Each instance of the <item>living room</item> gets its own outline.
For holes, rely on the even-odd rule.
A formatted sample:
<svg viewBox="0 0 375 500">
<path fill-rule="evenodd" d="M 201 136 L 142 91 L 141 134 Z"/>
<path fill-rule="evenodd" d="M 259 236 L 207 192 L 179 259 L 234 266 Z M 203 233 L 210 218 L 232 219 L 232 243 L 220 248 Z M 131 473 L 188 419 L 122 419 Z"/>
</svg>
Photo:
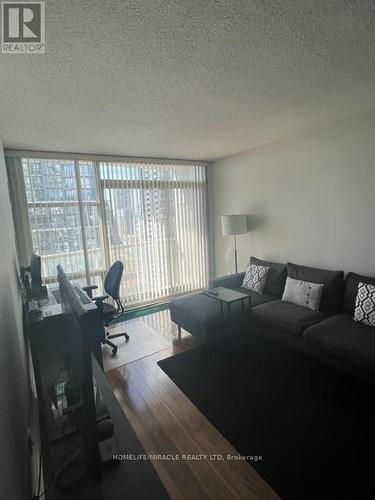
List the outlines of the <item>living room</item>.
<svg viewBox="0 0 375 500">
<path fill-rule="evenodd" d="M 2 2 L 1 102 L 0 127 L 1 332 L 4 347 L 0 365 L 1 491 L 4 498 L 170 498 L 259 499 L 374 498 L 375 336 L 375 237 L 371 227 L 375 211 L 375 12 L 373 2 L 335 1 L 111 2 L 47 2 Z"/>
</svg>

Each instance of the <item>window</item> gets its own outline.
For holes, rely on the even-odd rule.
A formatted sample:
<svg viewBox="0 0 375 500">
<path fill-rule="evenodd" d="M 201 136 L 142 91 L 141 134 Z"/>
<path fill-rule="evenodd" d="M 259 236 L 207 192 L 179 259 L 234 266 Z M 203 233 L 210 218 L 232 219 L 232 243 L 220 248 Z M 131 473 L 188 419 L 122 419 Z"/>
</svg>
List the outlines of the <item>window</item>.
<svg viewBox="0 0 375 500">
<path fill-rule="evenodd" d="M 33 249 L 42 256 L 43 281 L 52 286 L 56 284 L 56 267 L 59 262 L 72 279 L 80 284 L 91 282 L 101 287 L 106 270 L 116 259 L 124 262 L 124 274 L 121 286 L 121 296 L 128 303 L 133 304 L 151 301 L 186 291 L 206 286 L 208 274 L 207 211 L 206 188 L 206 168 L 202 165 L 162 163 L 82 161 L 78 159 L 50 159 L 22 158 L 22 166 Z"/>
<path fill-rule="evenodd" d="M 79 162 L 67 160 L 22 159 L 22 162 L 32 239 L 32 245 L 36 253 L 42 255 L 43 277 L 47 284 L 56 283 L 56 266 L 60 262 L 72 279 L 78 283 L 95 282 L 99 278 L 99 285 L 105 267 L 102 257 L 102 248 L 99 219 L 99 201 L 96 183 L 95 167 L 93 163 Z"/>
</svg>

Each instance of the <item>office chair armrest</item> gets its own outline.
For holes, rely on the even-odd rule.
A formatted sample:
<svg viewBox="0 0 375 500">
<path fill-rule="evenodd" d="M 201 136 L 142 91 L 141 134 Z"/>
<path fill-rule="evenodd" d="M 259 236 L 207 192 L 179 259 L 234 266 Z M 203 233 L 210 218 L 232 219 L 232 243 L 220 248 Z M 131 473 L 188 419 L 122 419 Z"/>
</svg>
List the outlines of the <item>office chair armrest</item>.
<svg viewBox="0 0 375 500">
<path fill-rule="evenodd" d="M 92 301 L 96 303 L 97 302 L 101 303 L 106 300 L 106 299 L 110 297 L 107 295 L 101 295 L 103 296 L 98 296 L 92 297 Z"/>
<path fill-rule="evenodd" d="M 110 296 L 106 295 L 104 295 L 100 296 L 93 297 L 90 299 L 94 302 L 98 309 L 101 316 L 103 316 L 104 310 L 104 301 Z"/>
<path fill-rule="evenodd" d="M 86 292 L 88 296 L 92 299 L 92 291 L 98 288 L 98 286 L 96 285 L 88 285 L 81 288 Z"/>
</svg>

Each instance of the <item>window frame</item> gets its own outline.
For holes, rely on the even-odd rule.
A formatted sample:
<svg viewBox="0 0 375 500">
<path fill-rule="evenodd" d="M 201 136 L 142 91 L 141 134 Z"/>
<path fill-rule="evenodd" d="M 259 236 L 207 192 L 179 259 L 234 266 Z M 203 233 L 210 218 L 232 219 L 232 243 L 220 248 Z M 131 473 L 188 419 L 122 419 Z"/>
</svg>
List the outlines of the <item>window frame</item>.
<svg viewBox="0 0 375 500">
<path fill-rule="evenodd" d="M 206 249 L 202 251 L 202 260 L 199 264 L 207 278 L 210 274 L 210 239 L 208 205 L 208 175 L 206 162 L 164 159 L 83 155 L 59 154 L 53 154 L 42 152 L 28 152 L 18 151 L 14 154 L 7 149 L 6 156 L 16 156 L 22 160 L 38 159 L 43 160 L 67 160 L 74 163 L 74 171 L 78 200 L 37 202 L 32 203 L 27 201 L 27 212 L 31 208 L 78 207 L 81 230 L 85 270 L 69 273 L 72 280 L 85 278 L 89 285 L 94 277 L 99 277 L 103 280 L 110 263 L 110 243 L 106 220 L 107 216 L 105 202 L 105 189 L 144 190 L 150 189 L 173 190 L 181 189 L 180 180 L 176 179 L 165 180 L 143 179 L 107 179 L 101 177 L 101 163 L 123 163 L 129 165 L 158 165 L 189 166 L 206 167 L 203 181 L 183 180 L 183 189 L 198 189 L 202 186 L 202 192 L 194 195 L 201 197 L 200 203 L 204 203 L 205 222 L 207 245 Z M 84 213 L 85 207 L 97 207 L 98 218 L 100 229 L 100 249 L 103 261 L 103 269 L 91 269 L 88 256 L 87 235 Z M 90 162 L 94 169 L 97 192 L 97 200 L 83 200 L 80 166 L 80 162 Z M 46 276 L 43 280 L 49 285 L 56 283 L 55 276 Z M 178 292 L 174 291 L 171 295 L 163 295 L 162 300 L 189 291 L 182 289 Z M 139 302 L 132 302 L 132 306 L 156 301 L 143 300 Z M 168 279 L 172 284 L 168 284 L 168 290 L 179 288 Z"/>
</svg>

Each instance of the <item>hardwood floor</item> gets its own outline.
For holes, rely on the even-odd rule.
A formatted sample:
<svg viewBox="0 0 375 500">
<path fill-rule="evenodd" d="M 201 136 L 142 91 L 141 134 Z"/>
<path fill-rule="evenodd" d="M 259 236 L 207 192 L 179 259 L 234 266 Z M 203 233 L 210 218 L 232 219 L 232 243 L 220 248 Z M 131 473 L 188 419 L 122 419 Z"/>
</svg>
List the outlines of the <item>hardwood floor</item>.
<svg viewBox="0 0 375 500">
<path fill-rule="evenodd" d="M 177 341 L 177 329 L 169 318 L 169 311 L 164 311 L 144 317 L 142 320 L 171 341 L 171 346 L 155 354 L 111 370 L 106 374 L 113 388 L 115 395 L 147 453 L 152 454 L 191 455 L 207 455 L 207 459 L 196 460 L 152 460 L 153 465 L 172 499 L 213 499 L 217 500 L 242 499 L 270 499 L 279 498 L 276 494 L 247 462 L 208 459 L 213 455 L 238 455 L 238 453 L 212 425 L 159 367 L 157 361 L 199 345 L 199 341 L 185 331 L 181 340 Z"/>
</svg>

